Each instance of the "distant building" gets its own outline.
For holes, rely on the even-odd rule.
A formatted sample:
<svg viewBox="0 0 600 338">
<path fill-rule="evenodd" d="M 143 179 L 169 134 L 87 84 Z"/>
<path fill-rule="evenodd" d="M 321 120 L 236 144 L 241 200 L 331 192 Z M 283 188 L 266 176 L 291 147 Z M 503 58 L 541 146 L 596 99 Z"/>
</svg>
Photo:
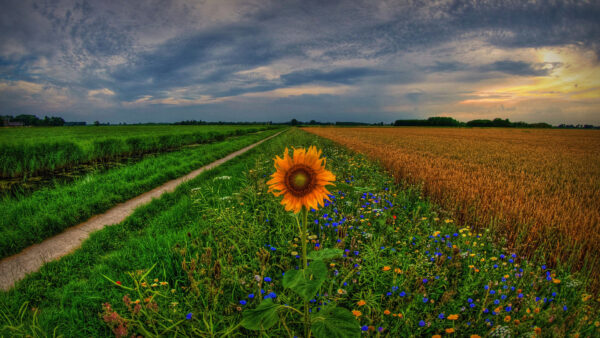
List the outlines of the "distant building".
<svg viewBox="0 0 600 338">
<path fill-rule="evenodd" d="M 3 119 L 3 126 L 8 127 L 19 127 L 24 126 L 23 122 L 12 122 L 7 119 Z"/>
</svg>

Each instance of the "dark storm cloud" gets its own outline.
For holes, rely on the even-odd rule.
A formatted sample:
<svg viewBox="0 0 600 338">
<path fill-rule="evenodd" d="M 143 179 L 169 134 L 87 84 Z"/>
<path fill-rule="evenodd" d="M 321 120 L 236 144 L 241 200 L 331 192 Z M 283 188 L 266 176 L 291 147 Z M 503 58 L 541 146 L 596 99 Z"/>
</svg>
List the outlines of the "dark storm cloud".
<svg viewBox="0 0 600 338">
<path fill-rule="evenodd" d="M 405 1 L 241 1 L 235 2 L 159 1 L 88 1 L 84 0 L 36 1 L 7 0 L 0 3 L 0 78 L 11 91 L 0 91 L 3 106 L 26 113 L 33 106 L 44 112 L 43 100 L 22 104 L 22 97 L 13 94 L 18 90 L 41 90 L 30 83 L 70 93 L 70 104 L 62 108 L 66 113 L 88 109 L 92 115 L 109 108 L 91 108 L 87 101 L 88 92 L 105 88 L 113 114 L 126 114 L 132 109 L 123 105 L 144 97 L 185 99 L 191 101 L 200 97 L 225 98 L 301 86 L 353 86 L 361 104 L 373 107 L 373 114 L 385 115 L 381 108 L 383 86 L 419 83 L 429 74 L 449 75 L 460 72 L 459 80 L 468 83 L 500 76 L 547 76 L 560 65 L 537 63 L 507 57 L 470 64 L 455 55 L 451 46 L 446 51 L 430 52 L 438 46 L 455 42 L 479 41 L 504 50 L 528 47 L 577 46 L 585 51 L 600 52 L 600 6 L 599 2 L 569 1 L 560 2 L 480 1 L 409 2 Z M 353 105 L 339 104 L 349 96 L 337 95 L 320 100 L 312 94 L 276 101 L 282 107 L 305 102 L 307 111 L 327 102 L 337 102 L 337 108 L 351 112 Z M 415 90 L 397 96 L 409 103 L 422 103 L 436 96 Z M 234 117 L 237 112 L 232 104 L 220 101 L 210 104 L 215 110 Z M 261 107 L 270 104 L 270 99 L 261 99 Z M 31 94 L 45 97 L 43 92 Z"/>
<path fill-rule="evenodd" d="M 480 67 L 480 70 L 485 71 L 495 71 L 513 75 L 526 76 L 544 76 L 549 75 L 549 69 L 534 65 L 525 62 L 519 61 L 503 60 L 501 61 L 497 61 L 491 64 Z"/>
<path fill-rule="evenodd" d="M 313 69 L 302 70 L 281 75 L 281 77 L 283 84 L 291 86 L 318 82 L 329 82 L 343 84 L 349 84 L 353 83 L 359 79 L 371 76 L 381 75 L 380 71 L 368 68 L 343 68 L 329 71 L 325 71 Z"/>
</svg>

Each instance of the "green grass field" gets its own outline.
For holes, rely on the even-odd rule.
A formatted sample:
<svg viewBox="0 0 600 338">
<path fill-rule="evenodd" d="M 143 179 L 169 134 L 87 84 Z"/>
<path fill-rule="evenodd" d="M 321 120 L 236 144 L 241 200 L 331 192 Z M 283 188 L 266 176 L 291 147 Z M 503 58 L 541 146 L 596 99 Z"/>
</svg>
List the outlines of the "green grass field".
<svg viewBox="0 0 600 338">
<path fill-rule="evenodd" d="M 515 336 L 594 336 L 599 334 L 598 302 L 585 292 L 585 284 L 574 276 L 551 270 L 542 264 L 534 264 L 497 247 L 490 233 L 475 233 L 446 217 L 441 210 L 423 197 L 418 189 L 400 189 L 380 166 L 331 142 L 295 129 L 266 142 L 243 155 L 180 186 L 174 193 L 168 194 L 139 209 L 124 222 L 93 234 L 78 251 L 44 267 L 17 284 L 11 291 L 0 293 L 0 335 L 128 336 L 135 334 L 150 336 L 304 336 L 301 315 L 289 307 L 301 302 L 300 297 L 282 284 L 283 274 L 300 267 L 299 242 L 296 221 L 267 190 L 266 180 L 273 171 L 273 156 L 282 154 L 285 147 L 315 145 L 324 150 L 328 167 L 337 177 L 331 200 L 324 208 L 309 213 L 309 252 L 317 254 L 333 248 L 341 249 L 344 255 L 327 260 L 325 280 L 309 303 L 314 336 L 324 337 L 322 319 L 333 304 L 354 313 L 350 326 L 345 332 L 350 336 L 366 335 L 399 337 L 444 335 Z M 274 325 L 265 331 L 248 330 L 239 324 L 259 305 L 276 309 L 276 315 L 268 320 Z M 326 336 L 337 337 L 335 329 Z"/>
<path fill-rule="evenodd" d="M 73 182 L 40 189 L 29 195 L 0 199 L 0 212 L 3 216 L 0 220 L 0 258 L 15 254 L 28 246 L 39 242 L 108 209 L 117 204 L 139 195 L 169 180 L 174 179 L 202 166 L 225 156 L 230 153 L 276 133 L 278 130 L 267 130 L 262 132 L 231 138 L 225 141 L 192 147 L 143 159 L 139 162 L 97 174 L 91 173 Z"/>
<path fill-rule="evenodd" d="M 177 148 L 184 145 L 220 141 L 229 136 L 251 133 L 272 128 L 265 125 L 224 125 L 218 126 L 212 125 L 190 126 L 157 125 L 147 126 L 100 126 L 70 127 L 0 128 L 0 177 L 11 177 L 27 175 L 63 168 L 67 168 L 72 165 L 94 161 L 107 160 L 154 151 L 161 151 Z"/>
</svg>

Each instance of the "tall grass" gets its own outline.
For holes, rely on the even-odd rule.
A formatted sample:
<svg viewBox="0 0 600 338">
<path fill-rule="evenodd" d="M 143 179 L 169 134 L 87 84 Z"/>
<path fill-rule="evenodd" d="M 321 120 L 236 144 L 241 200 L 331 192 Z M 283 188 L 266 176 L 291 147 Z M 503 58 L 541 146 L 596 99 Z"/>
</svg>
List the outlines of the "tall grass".
<svg viewBox="0 0 600 338">
<path fill-rule="evenodd" d="M 125 201 L 151 189 L 169 180 L 180 176 L 277 132 L 276 129 L 255 134 L 246 135 L 218 143 L 202 145 L 147 158 L 132 165 L 113 169 L 100 174 L 90 174 L 68 184 L 62 184 L 55 187 L 46 187 L 27 196 L 15 198 L 6 198 L 0 201 L 0 239 L 0 258 L 14 254 L 30 245 L 41 241 L 100 212 L 107 210 L 118 203 Z"/>
<path fill-rule="evenodd" d="M 69 127 L 43 128 L 17 128 L 17 130 L 0 130 L 0 177 L 14 177 L 33 174 L 65 167 L 86 162 L 112 160 L 120 157 L 178 148 L 184 145 L 220 141 L 229 136 L 251 133 L 271 128 L 270 126 L 137 126 L 124 127 L 73 127 L 75 132 Z"/>
<path fill-rule="evenodd" d="M 531 257 L 538 256 L 551 263 L 561 263 L 590 274 L 597 282 L 600 271 L 600 131 L 496 129 L 402 128 L 306 128 L 312 133 L 326 137 L 379 160 L 401 180 L 414 184 L 422 184 L 426 194 L 449 210 L 453 211 L 461 222 L 479 227 L 491 227 L 506 239 L 506 246 L 519 248 L 521 252 Z"/>
</svg>

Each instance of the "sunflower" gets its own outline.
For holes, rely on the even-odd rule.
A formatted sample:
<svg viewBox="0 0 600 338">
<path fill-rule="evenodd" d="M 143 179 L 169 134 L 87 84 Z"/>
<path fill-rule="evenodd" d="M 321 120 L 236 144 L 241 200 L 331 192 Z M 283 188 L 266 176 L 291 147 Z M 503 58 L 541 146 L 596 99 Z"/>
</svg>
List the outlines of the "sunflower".
<svg viewBox="0 0 600 338">
<path fill-rule="evenodd" d="M 325 169 L 326 158 L 320 158 L 322 152 L 312 145 L 308 150 L 301 148 L 293 150 L 293 158 L 289 156 L 287 148 L 285 149 L 283 159 L 278 156 L 274 159 L 275 163 L 276 172 L 270 176 L 273 178 L 267 182 L 270 191 L 276 196 L 284 195 L 282 203 L 287 211 L 300 212 L 304 207 L 307 211 L 309 208 L 318 209 L 319 205 L 324 205 L 324 200 L 330 200 L 328 196 L 330 192 L 324 187 L 327 185 L 332 185 L 335 180 L 335 176 L 329 171 Z"/>
</svg>

